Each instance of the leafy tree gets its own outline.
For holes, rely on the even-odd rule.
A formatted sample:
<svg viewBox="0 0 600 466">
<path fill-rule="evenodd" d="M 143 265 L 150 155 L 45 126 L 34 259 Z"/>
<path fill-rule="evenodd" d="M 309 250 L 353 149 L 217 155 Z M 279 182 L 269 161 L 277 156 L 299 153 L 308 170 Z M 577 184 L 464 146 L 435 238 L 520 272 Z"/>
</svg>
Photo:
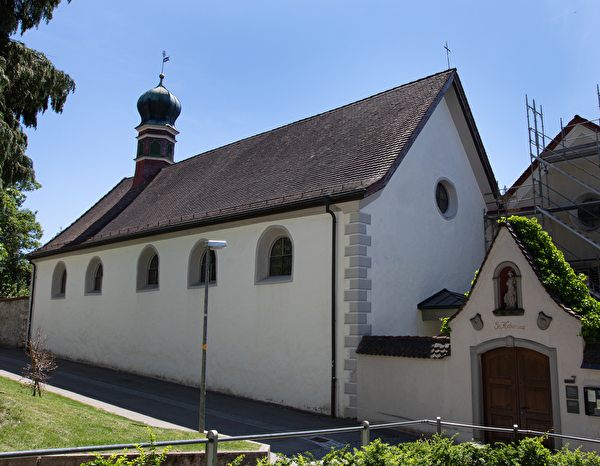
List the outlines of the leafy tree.
<svg viewBox="0 0 600 466">
<path fill-rule="evenodd" d="M 42 228 L 36 220 L 34 212 L 23 207 L 26 197 L 24 192 L 36 189 L 40 186 L 30 182 L 25 182 L 0 190 L 0 297 L 7 297 L 28 296 L 31 273 L 31 265 L 25 256 L 27 252 L 40 246 L 39 241 L 42 235 Z"/>
<path fill-rule="evenodd" d="M 54 112 L 61 113 L 68 94 L 74 91 L 75 87 L 74 81 L 64 72 L 56 69 L 43 53 L 31 49 L 10 37 L 17 33 L 23 34 L 26 30 L 39 26 L 41 21 L 49 22 L 55 9 L 62 0 L 0 0 L 0 188 L 17 184 L 24 181 L 35 182 L 33 163 L 25 154 L 27 139 L 22 126 L 37 128 L 37 113 L 44 113 L 49 105 Z"/>
</svg>

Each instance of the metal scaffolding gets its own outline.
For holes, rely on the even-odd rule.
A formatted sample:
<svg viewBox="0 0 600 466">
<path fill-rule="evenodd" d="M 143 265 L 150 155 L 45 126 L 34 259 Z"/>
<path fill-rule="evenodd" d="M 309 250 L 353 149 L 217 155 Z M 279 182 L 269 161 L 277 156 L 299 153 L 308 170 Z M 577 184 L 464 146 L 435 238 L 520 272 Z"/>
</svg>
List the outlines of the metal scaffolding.
<svg viewBox="0 0 600 466">
<path fill-rule="evenodd" d="M 529 173 L 525 172 L 515 184 L 498 198 L 498 210 L 487 217 L 491 224 L 492 217 L 519 215 L 537 218 L 542 228 L 551 235 L 555 244 L 562 252 L 575 271 L 587 275 L 590 289 L 596 298 L 600 296 L 600 128 L 598 120 L 592 121 L 577 116 L 566 126 L 561 122 L 560 134 L 553 138 L 545 134 L 542 108 L 526 97 L 530 160 Z M 598 96 L 600 104 L 600 89 L 597 88 Z"/>
</svg>

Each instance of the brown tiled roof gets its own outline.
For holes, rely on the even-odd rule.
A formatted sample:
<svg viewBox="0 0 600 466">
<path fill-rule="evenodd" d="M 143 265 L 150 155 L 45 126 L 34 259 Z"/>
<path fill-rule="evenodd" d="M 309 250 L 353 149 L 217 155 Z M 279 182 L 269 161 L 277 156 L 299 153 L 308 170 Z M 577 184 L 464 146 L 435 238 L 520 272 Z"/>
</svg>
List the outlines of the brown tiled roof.
<svg viewBox="0 0 600 466">
<path fill-rule="evenodd" d="M 455 70 L 448 70 L 322 114 L 215 149 L 166 167 L 147 183 L 133 190 L 129 190 L 133 179 L 127 177 L 86 213 L 44 246 L 29 255 L 33 258 L 73 249 L 210 223 L 217 223 L 248 216 L 258 216 L 274 211 L 321 205 L 325 196 L 330 196 L 333 202 L 364 197 L 384 187 L 447 90 L 454 85 L 478 145 L 481 143 Z M 491 184 L 496 183 L 481 145 L 480 158 Z"/>
<path fill-rule="evenodd" d="M 446 336 L 427 337 L 409 336 L 364 336 L 356 349 L 356 354 L 403 357 L 429 359 L 440 359 L 450 355 L 450 338 Z"/>
</svg>

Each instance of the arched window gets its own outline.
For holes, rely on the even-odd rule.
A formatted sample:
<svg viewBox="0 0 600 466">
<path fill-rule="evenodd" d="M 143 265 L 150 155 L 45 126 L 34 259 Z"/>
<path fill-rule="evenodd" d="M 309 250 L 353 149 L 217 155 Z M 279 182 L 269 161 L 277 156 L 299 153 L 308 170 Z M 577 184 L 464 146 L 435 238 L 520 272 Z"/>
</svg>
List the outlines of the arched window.
<svg viewBox="0 0 600 466">
<path fill-rule="evenodd" d="M 149 155 L 152 156 L 160 156 L 161 154 L 161 144 L 159 140 L 158 139 L 154 139 L 150 144 L 150 148 Z"/>
<path fill-rule="evenodd" d="M 155 290 L 159 288 L 159 259 L 158 254 L 154 247 L 149 245 L 143 250 L 138 259 L 137 274 L 137 281 L 136 285 L 138 291 Z"/>
<path fill-rule="evenodd" d="M 521 277 L 520 271 L 516 265 L 510 262 L 503 262 L 496 267 L 494 274 L 495 306 L 494 314 L 499 316 L 522 315 L 524 314 L 522 298 Z"/>
<path fill-rule="evenodd" d="M 287 229 L 281 226 L 270 226 L 264 231 L 257 244 L 255 284 L 292 281 L 293 277 L 293 266 L 294 246 L 292 237 Z"/>
<path fill-rule="evenodd" d="M 101 294 L 102 290 L 103 278 L 103 265 L 101 261 L 98 257 L 94 257 L 89 263 L 86 271 L 85 284 L 85 294 Z"/>
<path fill-rule="evenodd" d="M 62 271 L 60 282 L 60 288 L 59 293 L 65 296 L 66 290 L 67 273 L 66 269 Z"/>
<path fill-rule="evenodd" d="M 61 260 L 55 267 L 52 278 L 51 289 L 51 298 L 56 299 L 64 298 L 66 295 L 67 273 L 65 264 Z"/>
<path fill-rule="evenodd" d="M 292 263 L 292 248 L 290 239 L 286 237 L 283 237 L 276 240 L 271 249 L 270 257 L 269 276 L 278 276 L 291 275 Z"/>
<path fill-rule="evenodd" d="M 156 253 L 151 257 L 147 272 L 147 285 L 158 285 L 158 257 Z"/>
<path fill-rule="evenodd" d="M 94 280 L 93 291 L 95 291 L 100 292 L 102 288 L 103 272 L 103 268 L 102 264 L 98 264 L 94 276 Z"/>
<path fill-rule="evenodd" d="M 137 157 L 141 157 L 143 156 L 144 146 L 144 142 L 145 141 L 141 140 L 139 142 L 138 140 L 137 151 Z"/>
<path fill-rule="evenodd" d="M 188 287 L 205 286 L 206 264 L 206 249 L 204 245 L 206 240 L 203 238 L 196 243 L 190 254 L 188 269 Z M 209 274 L 209 285 L 215 285 L 217 281 L 217 255 L 214 249 L 210 249 Z"/>
<path fill-rule="evenodd" d="M 216 256 L 215 251 L 211 249 L 210 251 L 209 272 L 209 283 L 214 283 L 216 280 Z M 205 284 L 206 274 L 206 264 L 207 256 L 206 252 L 202 255 L 202 260 L 200 266 L 200 282 Z"/>
<path fill-rule="evenodd" d="M 166 147 L 166 156 L 169 160 L 173 160 L 174 150 L 174 145 L 170 142 L 168 142 Z"/>
</svg>

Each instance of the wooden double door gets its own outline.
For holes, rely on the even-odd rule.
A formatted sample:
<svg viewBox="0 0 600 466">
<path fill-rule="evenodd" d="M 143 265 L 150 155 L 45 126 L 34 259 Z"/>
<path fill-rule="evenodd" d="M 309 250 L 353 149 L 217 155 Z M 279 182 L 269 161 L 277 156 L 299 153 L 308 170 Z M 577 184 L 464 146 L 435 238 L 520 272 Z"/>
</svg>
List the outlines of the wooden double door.
<svg viewBox="0 0 600 466">
<path fill-rule="evenodd" d="M 553 431 L 552 402 L 549 360 L 547 356 L 529 349 L 516 347 L 502 347 L 487 352 L 482 355 L 483 394 L 484 406 L 484 424 L 490 426 L 511 428 L 516 424 L 519 428 L 545 432 Z M 486 432 L 485 437 L 487 443 L 504 442 L 509 442 L 513 440 L 512 434 L 506 433 Z M 545 444 L 553 448 L 553 443 L 550 438 Z"/>
</svg>

